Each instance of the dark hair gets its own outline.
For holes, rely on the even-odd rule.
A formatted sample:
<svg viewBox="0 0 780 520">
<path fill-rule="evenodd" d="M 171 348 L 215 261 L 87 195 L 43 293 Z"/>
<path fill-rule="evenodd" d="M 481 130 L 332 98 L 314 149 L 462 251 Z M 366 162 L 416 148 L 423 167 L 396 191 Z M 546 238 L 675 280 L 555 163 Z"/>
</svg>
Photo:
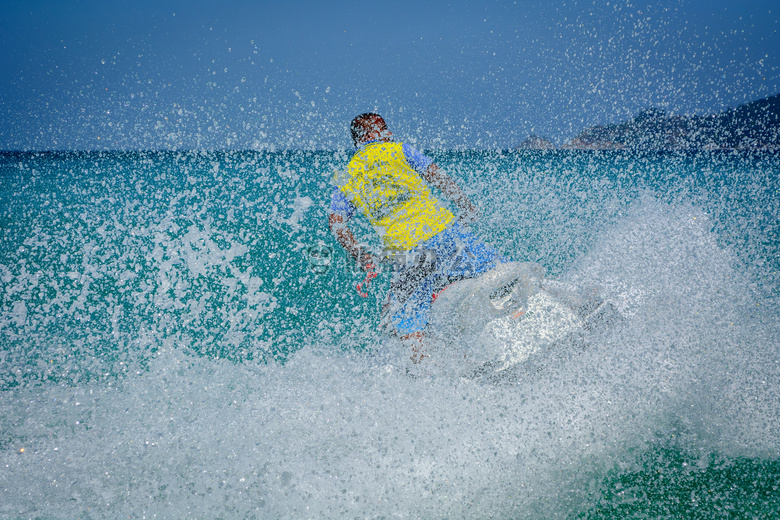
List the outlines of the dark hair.
<svg viewBox="0 0 780 520">
<path fill-rule="evenodd" d="M 369 130 L 375 129 L 379 131 L 387 131 L 387 125 L 383 118 L 379 114 L 373 113 L 363 113 L 356 117 L 351 121 L 350 128 L 351 135 L 353 142 L 356 146 L 362 141 L 362 139 Z"/>
</svg>

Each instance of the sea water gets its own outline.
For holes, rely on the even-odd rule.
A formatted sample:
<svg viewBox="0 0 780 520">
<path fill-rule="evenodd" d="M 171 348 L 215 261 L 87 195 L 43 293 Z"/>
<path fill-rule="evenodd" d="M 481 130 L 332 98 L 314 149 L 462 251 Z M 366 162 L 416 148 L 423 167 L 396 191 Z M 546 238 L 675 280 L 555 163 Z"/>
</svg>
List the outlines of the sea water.
<svg viewBox="0 0 780 520">
<path fill-rule="evenodd" d="M 531 377 L 507 384 L 487 383 L 435 372 L 408 372 L 408 351 L 380 333 L 378 311 L 388 285 L 387 271 L 368 285 L 365 299 L 354 288 L 363 278 L 328 233 L 326 211 L 331 192 L 329 177 L 349 159 L 344 151 L 204 152 L 3 153 L 0 157 L 0 518 L 778 518 L 780 506 L 780 156 L 766 152 L 641 153 L 621 152 L 429 152 L 481 208 L 474 232 L 514 259 L 542 263 L 550 277 L 598 288 L 626 318 L 608 329 L 586 335 L 582 347 L 543 366 Z M 334 250 L 328 270 L 313 267 L 307 249 Z M 355 233 L 369 247 L 380 248 L 368 227 L 356 216 Z"/>
</svg>

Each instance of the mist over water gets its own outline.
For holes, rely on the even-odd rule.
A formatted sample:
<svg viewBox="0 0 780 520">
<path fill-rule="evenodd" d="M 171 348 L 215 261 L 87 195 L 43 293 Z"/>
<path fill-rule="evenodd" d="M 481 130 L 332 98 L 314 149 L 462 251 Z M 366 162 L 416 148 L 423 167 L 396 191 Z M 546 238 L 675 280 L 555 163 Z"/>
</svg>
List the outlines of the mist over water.
<svg viewBox="0 0 780 520">
<path fill-rule="evenodd" d="M 778 304 L 780 159 L 770 154 L 698 154 L 433 152 L 436 161 L 461 182 L 482 210 L 476 233 L 515 259 L 541 262 L 551 277 L 598 288 L 627 318 L 606 331 L 586 333 L 579 348 L 541 354 L 538 372 L 512 384 L 488 384 L 433 370 L 412 378 L 405 373 L 408 353 L 378 333 L 378 308 L 389 280 L 386 273 L 371 285 L 367 300 L 357 296 L 354 285 L 363 279 L 337 250 L 333 268 L 322 276 L 309 271 L 303 249 L 318 242 L 333 246 L 325 219 L 329 174 L 348 159 L 340 152 L 218 153 L 3 154 L 0 166 L 0 516 L 12 518 L 218 517 L 231 518 L 611 518 L 661 516 L 771 518 L 780 508 L 780 422 L 780 325 Z"/>
</svg>

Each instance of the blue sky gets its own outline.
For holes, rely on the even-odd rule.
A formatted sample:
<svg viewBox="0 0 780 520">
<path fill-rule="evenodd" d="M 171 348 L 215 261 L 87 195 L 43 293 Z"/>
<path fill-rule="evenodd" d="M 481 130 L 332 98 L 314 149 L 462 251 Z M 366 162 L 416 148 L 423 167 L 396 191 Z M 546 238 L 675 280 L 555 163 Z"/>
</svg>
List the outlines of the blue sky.
<svg viewBox="0 0 780 520">
<path fill-rule="evenodd" d="M 559 144 L 589 125 L 622 121 L 653 105 L 678 114 L 710 113 L 780 92 L 780 7 L 777 2 L 761 1 L 564 2 L 504 1 L 358 2 L 142 1 L 123 3 L 69 1 L 5 1 L 0 60 L 0 149 L 35 149 L 332 148 L 349 147 L 347 125 L 352 116 L 368 110 L 382 112 L 396 135 L 423 148 L 512 147 L 532 133 L 549 137 Z"/>
</svg>

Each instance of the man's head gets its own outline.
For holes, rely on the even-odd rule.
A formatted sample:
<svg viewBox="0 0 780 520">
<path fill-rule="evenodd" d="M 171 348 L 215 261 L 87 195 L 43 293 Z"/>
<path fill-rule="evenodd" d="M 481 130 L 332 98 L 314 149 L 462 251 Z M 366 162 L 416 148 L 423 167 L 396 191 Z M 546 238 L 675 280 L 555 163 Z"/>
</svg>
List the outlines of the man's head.
<svg viewBox="0 0 780 520">
<path fill-rule="evenodd" d="M 385 141 L 390 141 L 392 138 L 392 134 L 389 130 L 385 121 L 380 115 L 373 113 L 364 113 L 354 118 L 350 125 L 350 130 L 353 142 L 356 147 L 365 142 L 374 140 Z"/>
</svg>

